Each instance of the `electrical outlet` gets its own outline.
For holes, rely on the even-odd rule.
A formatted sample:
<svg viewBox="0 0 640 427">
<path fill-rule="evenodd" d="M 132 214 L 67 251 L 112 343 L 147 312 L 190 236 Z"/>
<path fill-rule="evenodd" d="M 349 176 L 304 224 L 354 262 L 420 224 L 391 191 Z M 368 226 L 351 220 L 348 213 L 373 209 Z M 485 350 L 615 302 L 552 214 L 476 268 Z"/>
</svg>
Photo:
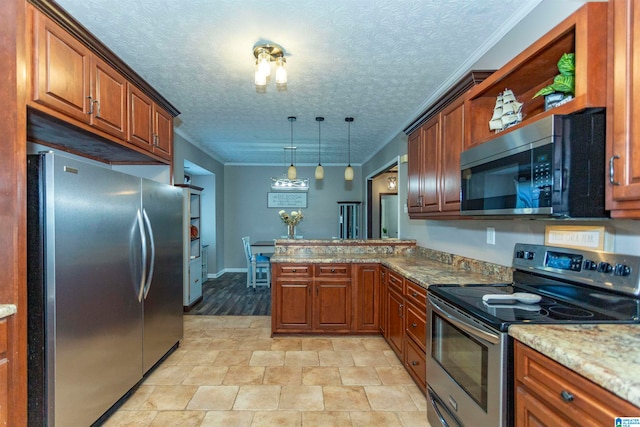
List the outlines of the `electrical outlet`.
<svg viewBox="0 0 640 427">
<path fill-rule="evenodd" d="M 486 232 L 486 243 L 491 245 L 495 245 L 495 227 L 487 227 Z"/>
</svg>

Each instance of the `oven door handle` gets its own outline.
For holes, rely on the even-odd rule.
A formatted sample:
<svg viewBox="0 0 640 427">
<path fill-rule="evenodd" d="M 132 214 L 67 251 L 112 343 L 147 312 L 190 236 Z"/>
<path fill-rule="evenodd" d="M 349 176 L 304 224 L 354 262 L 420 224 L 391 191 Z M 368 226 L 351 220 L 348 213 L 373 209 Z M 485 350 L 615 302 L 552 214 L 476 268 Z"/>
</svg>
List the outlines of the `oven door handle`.
<svg viewBox="0 0 640 427">
<path fill-rule="evenodd" d="M 483 330 L 474 326 L 468 324 L 455 317 L 437 304 L 432 298 L 429 298 L 429 302 L 435 310 L 439 314 L 445 317 L 453 324 L 463 330 L 477 337 L 485 340 L 493 344 L 498 344 L 500 341 L 500 336 Z"/>
</svg>

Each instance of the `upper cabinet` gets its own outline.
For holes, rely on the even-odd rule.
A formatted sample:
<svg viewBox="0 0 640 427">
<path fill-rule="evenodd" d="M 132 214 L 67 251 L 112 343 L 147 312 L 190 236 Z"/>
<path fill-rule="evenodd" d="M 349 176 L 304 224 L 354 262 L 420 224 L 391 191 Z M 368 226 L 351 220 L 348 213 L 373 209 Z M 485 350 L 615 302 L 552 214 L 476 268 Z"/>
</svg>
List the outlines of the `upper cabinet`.
<svg viewBox="0 0 640 427">
<path fill-rule="evenodd" d="M 28 5 L 27 37 L 31 63 L 30 72 L 29 135 L 32 140 L 109 163 L 171 163 L 173 150 L 173 117 L 179 113 L 116 57 L 61 10 L 34 0 L 36 7 Z"/>
<path fill-rule="evenodd" d="M 551 114 L 567 114 L 580 111 L 591 107 L 606 107 L 607 57 L 607 3 L 593 2 L 585 5 L 481 83 L 469 91 L 465 107 L 466 117 L 465 130 L 466 134 L 464 148 L 467 149 L 487 141 L 496 136 L 489 126 L 498 95 L 507 88 L 512 90 L 518 101 L 522 103 L 523 119 L 521 123 L 501 132 L 506 133 Z M 543 96 L 532 98 L 539 90 L 553 83 L 554 77 L 559 74 L 557 64 L 564 53 L 575 53 L 575 98 L 564 104 L 546 111 Z"/>
<path fill-rule="evenodd" d="M 640 106 L 640 67 L 638 67 L 640 43 L 640 4 L 635 0 L 609 0 L 609 64 L 607 124 L 607 136 L 608 180 L 606 188 L 606 208 L 611 211 L 611 216 L 619 218 L 640 218 L 640 124 L 637 120 Z"/>
<path fill-rule="evenodd" d="M 418 120 L 414 124 L 408 140 L 408 211 L 410 218 L 452 217 L 459 216 L 460 206 L 460 154 L 464 145 L 464 125 L 465 121 L 464 96 L 465 91 L 489 75 L 491 71 L 475 71 L 464 78 L 448 93 L 436 103 Z"/>
</svg>

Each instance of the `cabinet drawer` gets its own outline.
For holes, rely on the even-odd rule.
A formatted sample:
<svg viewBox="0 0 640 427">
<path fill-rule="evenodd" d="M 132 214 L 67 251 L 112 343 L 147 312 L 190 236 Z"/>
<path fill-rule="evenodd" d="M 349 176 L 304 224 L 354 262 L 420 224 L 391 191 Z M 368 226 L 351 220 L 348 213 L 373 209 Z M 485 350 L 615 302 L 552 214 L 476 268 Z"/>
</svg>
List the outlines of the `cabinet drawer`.
<svg viewBox="0 0 640 427">
<path fill-rule="evenodd" d="M 408 336 L 415 340 L 424 352 L 426 349 L 426 311 L 421 311 L 411 304 L 407 304 L 406 309 L 406 322 L 405 329 Z"/>
<path fill-rule="evenodd" d="M 297 277 L 308 277 L 312 275 L 312 269 L 310 264 L 275 264 L 273 266 L 276 274 L 281 277 L 285 276 L 288 277 L 296 276 Z"/>
<path fill-rule="evenodd" d="M 315 277 L 324 277 L 326 278 L 331 277 L 342 278 L 351 276 L 351 264 L 315 264 Z"/>
<path fill-rule="evenodd" d="M 407 340 L 405 349 L 406 353 L 406 357 L 405 366 L 411 375 L 424 392 L 426 389 L 426 359 L 425 352 L 418 348 L 416 344 L 411 339 Z"/>
<path fill-rule="evenodd" d="M 543 355 L 523 344 L 515 342 L 516 381 L 543 401 L 550 407 L 570 420 L 582 420 L 582 426 L 614 425 L 614 419 L 622 414 L 638 414 L 640 410 L 633 405 L 578 374 Z"/>
<path fill-rule="evenodd" d="M 406 288 L 405 294 L 407 301 L 415 305 L 426 313 L 426 304 L 427 290 L 419 285 L 409 280 L 405 280 Z"/>
<path fill-rule="evenodd" d="M 403 277 L 391 271 L 388 271 L 387 280 L 388 284 L 396 289 L 398 292 L 403 293 Z"/>
</svg>

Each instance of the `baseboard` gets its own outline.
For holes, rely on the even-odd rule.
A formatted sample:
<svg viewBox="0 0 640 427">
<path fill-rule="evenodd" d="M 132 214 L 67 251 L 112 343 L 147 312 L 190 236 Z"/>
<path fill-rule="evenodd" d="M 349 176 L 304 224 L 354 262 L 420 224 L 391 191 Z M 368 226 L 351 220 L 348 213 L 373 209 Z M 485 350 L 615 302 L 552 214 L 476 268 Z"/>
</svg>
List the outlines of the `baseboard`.
<svg viewBox="0 0 640 427">
<path fill-rule="evenodd" d="M 247 273 L 247 268 L 226 268 L 216 273 L 210 273 L 206 276 L 209 278 L 218 278 L 222 276 L 223 274 L 228 273 L 236 272 Z"/>
</svg>

